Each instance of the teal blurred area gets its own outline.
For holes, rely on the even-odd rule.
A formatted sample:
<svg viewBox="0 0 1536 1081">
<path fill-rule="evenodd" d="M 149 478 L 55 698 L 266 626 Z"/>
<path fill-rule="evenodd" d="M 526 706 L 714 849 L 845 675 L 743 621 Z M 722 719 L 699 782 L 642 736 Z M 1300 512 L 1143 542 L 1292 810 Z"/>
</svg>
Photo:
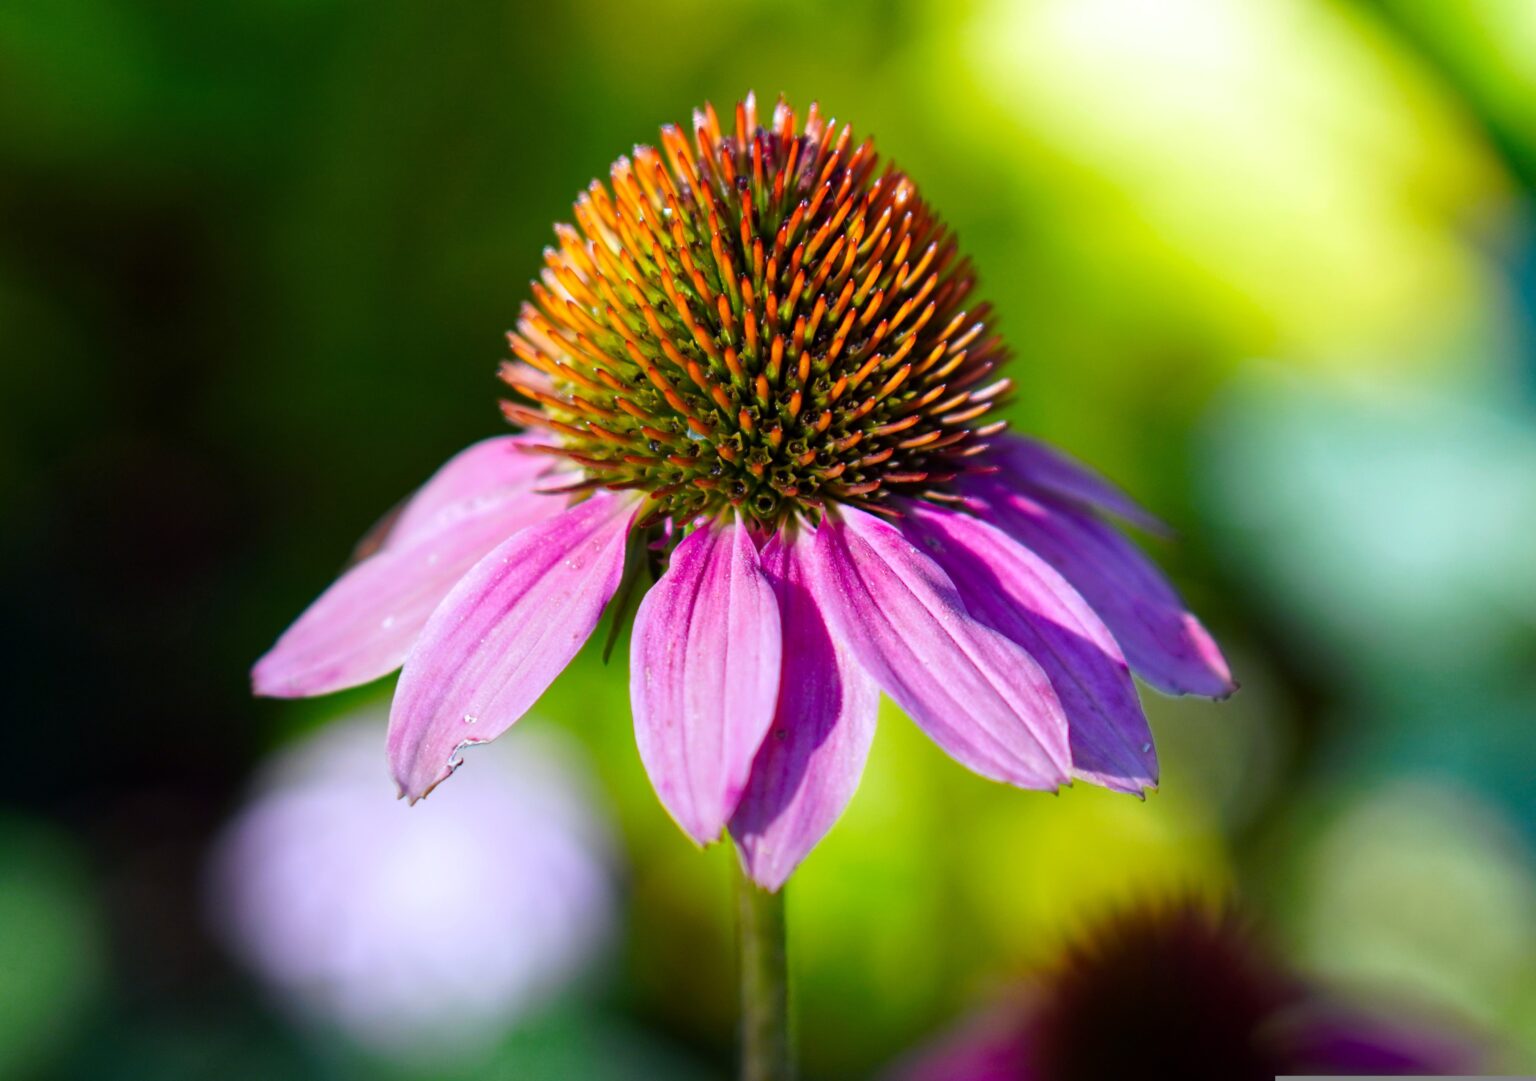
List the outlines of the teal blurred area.
<svg viewBox="0 0 1536 1081">
<path fill-rule="evenodd" d="M 437 1070 L 307 1025 L 209 928 L 208 854 L 270 756 L 388 698 L 389 681 L 327 700 L 277 704 L 248 697 L 247 667 L 344 562 L 353 540 L 456 449 L 501 429 L 494 368 L 553 224 L 614 158 L 702 102 L 784 93 L 871 133 L 956 228 L 1015 351 L 1013 421 L 1102 470 L 1175 525 L 1176 540 L 1146 540 L 1226 648 L 1243 691 L 1223 704 L 1145 696 L 1163 758 L 1162 789 L 1144 803 L 1080 786 L 1056 799 L 993 787 L 963 772 L 887 707 L 862 790 L 789 888 L 799 1036 L 808 1081 L 866 1076 L 1053 959 L 1102 912 L 1186 893 L 1241 899 L 1301 969 L 1365 1004 L 1405 1003 L 1482 1037 L 1509 1071 L 1536 1069 L 1536 64 L 1536 7 L 1521 0 L 1165 0 L 903 0 L 427 5 L 388 0 L 238 0 L 202 5 L 136 0 L 9 0 L 0 6 L 0 619 L 6 633 L 0 800 L 0 1078 L 729 1077 L 734 1035 L 728 853 L 691 847 L 656 803 L 633 750 L 623 662 L 585 653 L 529 719 L 579 742 L 610 827 L 620 910 L 599 962 L 569 989 L 499 1019 L 482 1056 Z"/>
</svg>

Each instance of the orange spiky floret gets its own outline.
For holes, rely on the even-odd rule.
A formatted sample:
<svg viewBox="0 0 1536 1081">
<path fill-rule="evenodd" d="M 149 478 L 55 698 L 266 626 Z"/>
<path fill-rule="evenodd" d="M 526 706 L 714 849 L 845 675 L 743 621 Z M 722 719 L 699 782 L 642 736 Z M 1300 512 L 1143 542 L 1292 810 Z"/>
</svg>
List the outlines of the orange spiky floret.
<svg viewBox="0 0 1536 1081">
<path fill-rule="evenodd" d="M 990 378 L 1007 356 L 984 304 L 966 309 L 975 278 L 950 233 L 899 169 L 879 169 L 871 141 L 854 144 L 851 127 L 824 120 L 813 103 L 802 124 L 781 98 L 765 127 L 750 94 L 736 109 L 734 133 L 725 135 L 712 105 L 694 113 L 692 141 L 673 125 L 662 127 L 660 151 L 644 145 L 614 163 L 608 188 L 595 180 L 575 202 L 575 227 L 562 224 L 509 340 L 515 359 L 502 365 L 502 379 L 529 404 L 503 403 L 510 421 L 554 432 L 560 452 L 586 472 L 579 486 L 642 490 L 652 496 L 655 515 L 682 521 L 734 507 L 769 529 L 797 509 L 816 513 L 829 501 L 885 512 L 893 494 L 945 501 L 949 482 L 969 468 L 1004 422 L 986 419 L 1009 389 L 1007 380 Z"/>
</svg>

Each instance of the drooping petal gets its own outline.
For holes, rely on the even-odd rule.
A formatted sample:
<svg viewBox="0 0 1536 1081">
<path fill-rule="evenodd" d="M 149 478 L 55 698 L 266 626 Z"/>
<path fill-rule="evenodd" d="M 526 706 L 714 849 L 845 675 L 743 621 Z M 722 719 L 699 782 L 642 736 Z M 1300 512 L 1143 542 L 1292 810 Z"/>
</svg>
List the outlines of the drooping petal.
<svg viewBox="0 0 1536 1081">
<path fill-rule="evenodd" d="M 1152 562 L 1131 542 L 1106 523 L 1073 508 L 1038 501 L 1004 485 L 984 480 L 968 486 L 981 502 L 985 516 L 1056 569 L 1084 597 L 1115 636 L 1133 670 L 1153 686 L 1168 693 L 1223 697 L 1236 690 L 1225 659 L 1209 634 Z"/>
<path fill-rule="evenodd" d="M 893 526 L 866 513 L 846 507 L 824 520 L 815 537 L 810 577 L 817 600 L 838 636 L 875 680 L 949 755 L 983 776 L 1028 788 L 1053 789 L 1068 780 L 1071 761 L 1066 720 L 1048 677 L 1023 648 L 970 615 L 950 578 Z"/>
<path fill-rule="evenodd" d="M 631 697 L 640 756 L 660 800 L 682 829 L 700 845 L 715 840 L 734 812 L 746 786 L 754 758 L 772 722 L 779 683 L 781 636 L 777 600 L 749 531 L 738 519 L 726 524 L 699 526 L 674 549 L 668 569 L 643 598 L 635 617 L 631 655 Z"/>
<path fill-rule="evenodd" d="M 749 876 L 766 889 L 777 890 L 839 818 L 859 784 L 874 733 L 879 691 L 871 678 L 836 641 L 809 583 L 812 536 L 802 531 L 791 539 L 776 535 L 761 552 L 762 565 L 772 581 L 778 599 L 783 643 L 778 698 L 772 726 L 756 755 L 749 783 L 729 827 Z"/>
<path fill-rule="evenodd" d="M 562 671 L 592 633 L 622 577 L 627 534 L 639 505 L 632 499 L 600 493 L 552 518 L 527 527 L 493 549 L 459 581 L 428 621 L 405 664 L 391 708 L 388 742 L 390 764 L 404 794 L 414 800 L 424 795 L 452 771 L 458 751 L 466 744 L 490 741 L 517 721 Z"/>
<path fill-rule="evenodd" d="M 1048 564 L 998 529 L 968 514 L 914 505 L 908 508 L 903 528 L 950 576 L 971 615 L 1024 647 L 1048 674 L 1068 720 L 1074 775 L 1116 790 L 1138 793 L 1157 784 L 1157 762 L 1150 731 L 1126 663 L 1114 637 L 1080 595 Z"/>
<path fill-rule="evenodd" d="M 408 499 L 383 540 L 383 547 L 399 547 L 424 534 L 434 532 L 446 523 L 472 513 L 511 494 L 527 491 L 537 486 L 536 482 L 555 468 L 555 459 L 529 449 L 547 443 L 549 438 L 524 434 L 489 438 L 472 445 L 451 458 Z"/>
<path fill-rule="evenodd" d="M 560 513 L 568 503 L 563 497 L 543 494 L 507 483 L 486 498 L 476 496 L 442 505 L 429 521 L 418 521 L 405 536 L 392 535 L 382 549 L 348 569 L 295 621 L 253 668 L 252 679 L 256 694 L 273 697 L 305 697 L 328 693 L 374 680 L 400 667 L 433 611 L 465 573 L 498 544 L 525 527 Z"/>
<path fill-rule="evenodd" d="M 1074 504 L 1082 508 L 1109 513 L 1150 532 L 1164 534 L 1172 532 L 1167 525 L 1140 505 L 1126 493 L 1088 467 L 1055 448 L 1033 439 L 1007 433 L 991 437 L 991 459 L 1002 468 L 997 479 L 1029 491 Z"/>
</svg>

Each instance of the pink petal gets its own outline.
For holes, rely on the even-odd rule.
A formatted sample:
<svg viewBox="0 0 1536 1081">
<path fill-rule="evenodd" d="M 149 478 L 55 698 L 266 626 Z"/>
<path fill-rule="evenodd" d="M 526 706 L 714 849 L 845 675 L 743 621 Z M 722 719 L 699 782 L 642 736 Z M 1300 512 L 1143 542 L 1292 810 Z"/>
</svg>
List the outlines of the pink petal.
<svg viewBox="0 0 1536 1081">
<path fill-rule="evenodd" d="M 791 541 L 775 535 L 760 555 L 778 598 L 783 644 L 777 705 L 771 729 L 757 754 L 748 785 L 730 825 L 748 875 L 764 888 L 777 891 L 841 815 L 858 786 L 874 733 L 879 689 L 844 649 L 840 649 L 808 583 L 813 538 L 803 530 Z"/>
<path fill-rule="evenodd" d="M 971 617 L 949 577 L 894 527 L 866 513 L 846 507 L 824 520 L 816 535 L 810 577 L 814 591 L 837 635 L 878 683 L 951 756 L 983 776 L 1028 788 L 1053 789 L 1067 780 L 1070 767 L 1067 722 L 1046 674 L 1020 646 Z"/>
<path fill-rule="evenodd" d="M 996 482 L 983 481 L 969 486 L 982 502 L 985 516 L 1056 569 L 1086 599 L 1114 635 L 1134 671 L 1153 686 L 1168 693 L 1223 697 L 1235 690 L 1227 664 L 1214 641 L 1155 566 L 1133 544 L 1107 524 L 1080 510 L 1039 502 Z"/>
<path fill-rule="evenodd" d="M 552 518 L 528 527 L 497 546 L 460 580 L 428 621 L 405 664 L 391 709 L 387 749 L 394 774 L 405 795 L 418 799 L 451 773 L 463 745 L 490 741 L 515 723 L 548 687 L 589 638 L 622 577 L 627 534 L 639 505 L 632 499 L 600 493 Z"/>
<path fill-rule="evenodd" d="M 431 614 L 460 578 L 494 547 L 522 528 L 560 513 L 567 504 L 563 497 L 541 494 L 508 481 L 487 494 L 440 505 L 427 521 L 419 517 L 406 532 L 396 527 L 382 549 L 348 569 L 291 625 L 252 670 L 255 693 L 273 697 L 303 697 L 323 694 L 369 682 L 400 667 Z"/>
<path fill-rule="evenodd" d="M 772 723 L 779 684 L 781 645 L 778 603 L 748 529 L 738 521 L 696 528 L 672 553 L 669 568 L 643 598 L 635 616 L 631 655 L 631 697 L 640 756 L 663 805 L 688 835 L 701 845 L 715 840 L 734 812 L 746 786 L 755 755 Z"/>
<path fill-rule="evenodd" d="M 529 449 L 549 442 L 547 438 L 530 435 L 514 435 L 489 438 L 470 446 L 446 462 L 407 502 L 390 528 L 383 547 L 399 547 L 424 534 L 433 532 L 450 522 L 515 493 L 525 492 L 535 487 L 535 482 L 555 468 L 556 463 L 550 456 Z"/>
<path fill-rule="evenodd" d="M 1157 784 L 1157 763 L 1150 730 L 1128 668 L 1115 639 L 1084 599 L 1049 565 L 996 528 L 970 515 L 913 505 L 905 521 L 906 530 L 951 577 L 971 615 L 1024 647 L 1050 678 L 1068 720 L 1074 776 L 1118 790 L 1138 793 Z"/>
<path fill-rule="evenodd" d="M 1003 469 L 997 478 L 1026 492 L 1066 501 L 1086 509 L 1109 513 L 1150 532 L 1162 534 L 1172 533 L 1168 526 L 1140 505 L 1121 489 L 1066 454 L 1044 443 L 1025 437 L 1004 433 L 992 438 L 993 460 Z"/>
</svg>

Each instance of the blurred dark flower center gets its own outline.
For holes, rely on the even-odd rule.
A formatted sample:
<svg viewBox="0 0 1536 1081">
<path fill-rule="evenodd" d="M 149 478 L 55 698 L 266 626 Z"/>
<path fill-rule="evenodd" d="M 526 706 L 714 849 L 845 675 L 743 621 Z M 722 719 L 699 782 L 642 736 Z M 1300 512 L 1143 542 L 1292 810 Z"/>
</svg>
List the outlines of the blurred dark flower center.
<svg viewBox="0 0 1536 1081">
<path fill-rule="evenodd" d="M 1105 1081 L 1135 1078 L 1175 1078 L 1185 1081 L 1268 1081 L 1287 1070 L 1287 1056 L 1271 1030 L 1276 1017 L 1301 997 L 1300 988 L 1268 962 L 1237 923 L 1189 909 L 1168 918 L 1131 917 L 1115 924 L 1093 943 L 1072 952 L 1038 1013 L 1033 1066 L 1044 1081 Z"/>
</svg>

